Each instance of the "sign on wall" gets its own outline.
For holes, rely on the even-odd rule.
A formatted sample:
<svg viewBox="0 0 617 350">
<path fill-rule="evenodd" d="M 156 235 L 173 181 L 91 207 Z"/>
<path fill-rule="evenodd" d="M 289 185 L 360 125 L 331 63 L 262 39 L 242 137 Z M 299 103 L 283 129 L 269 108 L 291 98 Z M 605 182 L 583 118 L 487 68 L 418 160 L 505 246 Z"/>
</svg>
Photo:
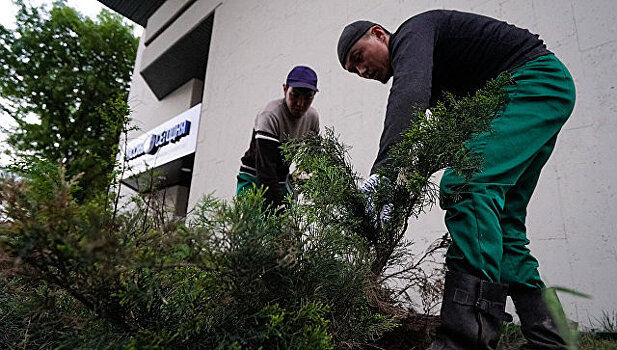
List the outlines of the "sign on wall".
<svg viewBox="0 0 617 350">
<path fill-rule="evenodd" d="M 128 170 L 125 174 L 124 179 L 145 171 L 165 164 L 195 152 L 197 140 L 197 134 L 200 118 L 201 104 L 199 104 L 152 129 L 136 138 L 128 141 L 124 157 L 128 165 Z"/>
</svg>

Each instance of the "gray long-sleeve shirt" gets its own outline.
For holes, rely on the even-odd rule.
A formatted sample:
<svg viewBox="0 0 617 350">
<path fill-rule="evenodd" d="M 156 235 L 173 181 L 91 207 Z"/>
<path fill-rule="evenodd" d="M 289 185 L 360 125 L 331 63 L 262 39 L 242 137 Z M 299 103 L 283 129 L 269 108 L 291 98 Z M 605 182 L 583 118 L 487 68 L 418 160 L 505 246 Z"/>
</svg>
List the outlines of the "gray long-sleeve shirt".
<svg viewBox="0 0 617 350">
<path fill-rule="evenodd" d="M 510 70 L 530 60 L 550 53 L 540 38 L 527 30 L 516 27 L 505 22 L 481 15 L 445 10 L 434 10 L 419 14 L 405 21 L 390 38 L 389 45 L 390 60 L 393 72 L 393 81 L 388 101 L 384 127 L 380 141 L 379 152 L 371 170 L 371 174 L 386 164 L 388 151 L 393 144 L 400 140 L 402 132 L 409 126 L 414 114 L 418 109 L 422 111 L 441 98 L 443 91 L 448 91 L 456 95 L 463 96 L 483 87 L 487 81 L 504 71 Z"/>
</svg>

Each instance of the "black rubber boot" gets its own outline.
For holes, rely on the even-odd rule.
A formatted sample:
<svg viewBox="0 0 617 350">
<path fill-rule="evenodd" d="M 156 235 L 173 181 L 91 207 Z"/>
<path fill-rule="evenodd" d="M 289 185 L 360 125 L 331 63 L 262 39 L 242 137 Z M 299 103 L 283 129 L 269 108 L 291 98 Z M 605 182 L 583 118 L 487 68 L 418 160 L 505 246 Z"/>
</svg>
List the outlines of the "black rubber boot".
<svg viewBox="0 0 617 350">
<path fill-rule="evenodd" d="M 559 332 L 558 328 L 553 318 L 542 297 L 542 289 L 522 288 L 518 288 L 510 293 L 521 322 L 521 330 L 527 341 L 527 343 L 520 349 L 567 349 L 567 345 L 564 339 Z"/>
<path fill-rule="evenodd" d="M 505 307 L 507 295 L 507 285 L 485 281 L 471 275 L 448 271 L 446 275 L 441 312 L 441 324 L 437 330 L 437 339 L 430 345 L 429 350 L 454 349 L 496 349 L 500 336 L 501 327 L 504 320 L 511 321 L 513 317 L 505 312 Z"/>
</svg>

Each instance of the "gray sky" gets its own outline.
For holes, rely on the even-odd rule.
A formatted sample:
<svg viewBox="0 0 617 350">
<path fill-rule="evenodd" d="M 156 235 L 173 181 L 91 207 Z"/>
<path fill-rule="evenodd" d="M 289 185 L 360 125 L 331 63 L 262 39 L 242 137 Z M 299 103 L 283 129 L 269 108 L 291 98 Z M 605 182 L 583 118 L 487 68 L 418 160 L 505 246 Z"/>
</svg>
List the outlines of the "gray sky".
<svg viewBox="0 0 617 350">
<path fill-rule="evenodd" d="M 68 6 L 74 8 L 82 14 L 88 17 L 95 18 L 98 13 L 104 8 L 107 8 L 96 0 L 67 0 L 66 2 Z M 0 24 L 11 29 L 15 28 L 15 18 L 17 11 L 17 7 L 13 4 L 12 0 L 0 0 Z M 8 162 L 8 158 L 3 154 L 6 146 L 4 142 L 6 136 L 0 133 L 0 161 L 0 166 L 5 164 Z M 6 127 L 13 124 L 11 118 L 0 113 L 0 125 Z M 54 0 L 25 0 L 28 2 L 38 6 L 38 5 L 45 4 L 50 8 Z M 128 20 L 125 21 L 134 25 L 134 35 L 141 36 L 143 29 L 142 27 Z"/>
<path fill-rule="evenodd" d="M 94 18 L 99 13 L 101 9 L 106 7 L 96 0 L 67 0 L 66 2 L 68 6 L 73 7 L 84 15 Z M 16 16 L 17 8 L 13 4 L 12 0 L 0 0 L 0 24 L 1 24 L 7 27 L 14 28 L 15 14 Z M 35 5 L 47 4 L 49 7 L 53 2 L 52 0 L 25 0 Z M 140 26 L 135 24 L 135 28 L 134 33 L 136 36 L 140 36 L 143 30 Z"/>
</svg>

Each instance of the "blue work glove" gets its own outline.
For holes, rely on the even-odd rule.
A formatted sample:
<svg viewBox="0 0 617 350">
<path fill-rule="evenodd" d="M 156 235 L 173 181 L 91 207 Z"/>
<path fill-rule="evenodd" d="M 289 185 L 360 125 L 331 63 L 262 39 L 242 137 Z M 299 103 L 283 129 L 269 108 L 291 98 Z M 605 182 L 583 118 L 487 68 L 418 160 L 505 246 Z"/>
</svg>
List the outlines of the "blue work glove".
<svg viewBox="0 0 617 350">
<path fill-rule="evenodd" d="M 385 205 L 378 211 L 376 210 L 372 195 L 376 190 L 380 181 L 378 174 L 372 174 L 369 178 L 365 180 L 364 184 L 361 186 L 360 190 L 365 196 L 367 200 L 367 206 L 365 210 L 368 215 L 377 218 L 383 224 L 387 223 L 391 217 L 392 205 L 389 203 Z"/>
</svg>

